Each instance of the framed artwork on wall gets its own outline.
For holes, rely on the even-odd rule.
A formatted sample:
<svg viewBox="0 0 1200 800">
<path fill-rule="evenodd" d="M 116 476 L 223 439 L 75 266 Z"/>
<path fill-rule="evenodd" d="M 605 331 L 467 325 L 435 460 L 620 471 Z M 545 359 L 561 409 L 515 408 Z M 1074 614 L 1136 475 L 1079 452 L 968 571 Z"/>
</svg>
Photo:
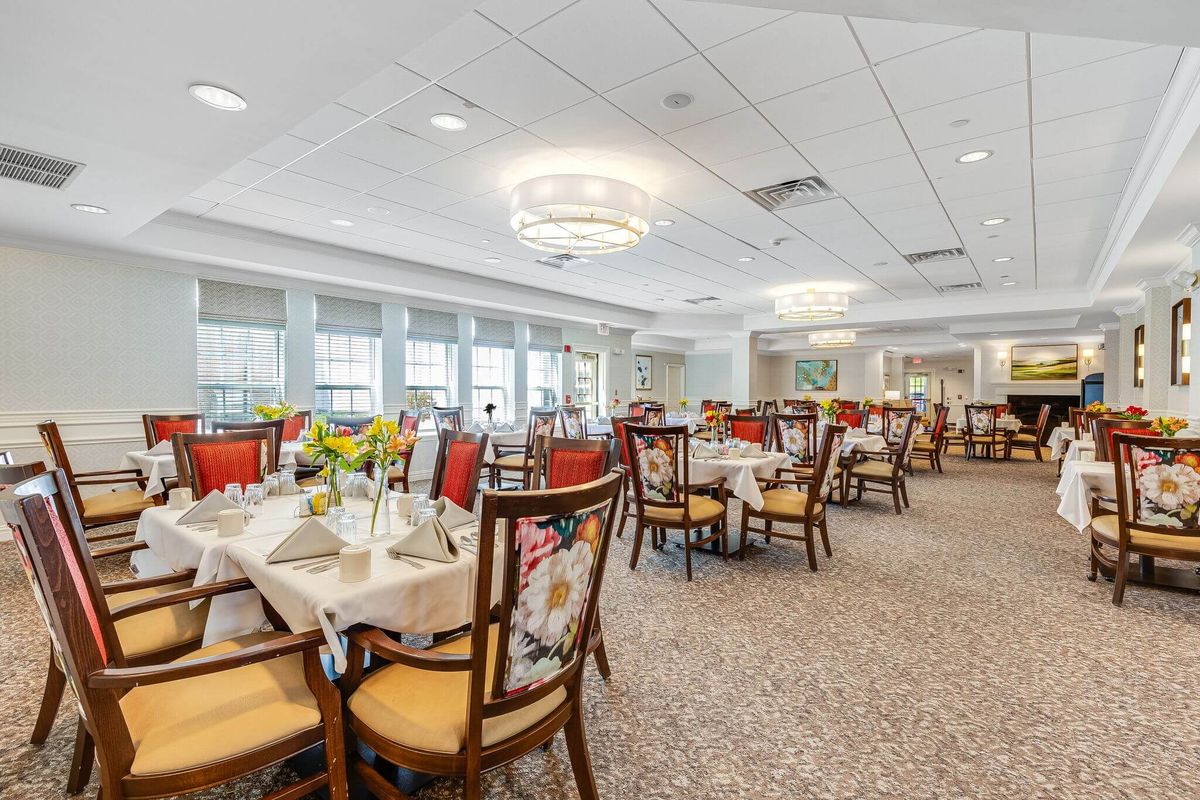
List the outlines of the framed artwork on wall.
<svg viewBox="0 0 1200 800">
<path fill-rule="evenodd" d="M 800 391 L 837 391 L 838 386 L 837 377 L 837 360 L 796 360 L 795 365 L 795 390 Z"/>
<path fill-rule="evenodd" d="M 634 387 L 635 391 L 648 390 L 652 390 L 653 357 L 649 355 L 636 354 L 635 357 L 635 364 Z"/>
<path fill-rule="evenodd" d="M 1011 348 L 1010 371 L 1010 379 L 1016 381 L 1078 380 L 1078 346 L 1074 344 L 1058 345 L 1016 345 Z"/>
</svg>

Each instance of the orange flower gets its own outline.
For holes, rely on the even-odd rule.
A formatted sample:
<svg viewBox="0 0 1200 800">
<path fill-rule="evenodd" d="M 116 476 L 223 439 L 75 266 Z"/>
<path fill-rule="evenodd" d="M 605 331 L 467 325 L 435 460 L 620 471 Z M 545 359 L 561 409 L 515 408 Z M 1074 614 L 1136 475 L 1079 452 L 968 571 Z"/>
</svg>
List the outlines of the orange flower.
<svg viewBox="0 0 1200 800">
<path fill-rule="evenodd" d="M 1175 463 L 1186 465 L 1194 469 L 1200 469 L 1200 456 L 1192 452 L 1186 452 L 1181 454 L 1175 459 Z"/>
<path fill-rule="evenodd" d="M 576 541 L 581 541 L 589 544 L 594 553 L 598 545 L 601 530 L 600 517 L 598 514 L 591 514 L 581 522 L 576 532 Z"/>
<path fill-rule="evenodd" d="M 672 450 L 671 444 L 669 440 L 665 438 L 659 438 L 654 442 L 654 447 L 663 451 L 669 454 Z"/>
</svg>

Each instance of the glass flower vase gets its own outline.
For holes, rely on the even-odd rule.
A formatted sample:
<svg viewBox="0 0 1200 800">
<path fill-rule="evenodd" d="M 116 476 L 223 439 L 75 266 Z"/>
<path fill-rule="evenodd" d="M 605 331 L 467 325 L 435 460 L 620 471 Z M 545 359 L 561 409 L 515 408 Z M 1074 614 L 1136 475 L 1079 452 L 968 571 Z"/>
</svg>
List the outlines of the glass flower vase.
<svg viewBox="0 0 1200 800">
<path fill-rule="evenodd" d="M 391 531 L 391 524 L 388 503 L 388 465 L 381 463 L 376 463 L 374 469 L 374 474 L 375 483 L 370 528 L 371 537 L 388 535 Z"/>
</svg>

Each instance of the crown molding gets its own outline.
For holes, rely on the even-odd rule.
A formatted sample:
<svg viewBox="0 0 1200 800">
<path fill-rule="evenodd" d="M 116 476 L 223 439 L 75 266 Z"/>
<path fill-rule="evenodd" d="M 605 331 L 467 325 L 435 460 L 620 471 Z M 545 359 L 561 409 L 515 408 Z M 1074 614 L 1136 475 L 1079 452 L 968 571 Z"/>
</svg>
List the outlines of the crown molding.
<svg viewBox="0 0 1200 800">
<path fill-rule="evenodd" d="M 1177 235 L 1176 239 L 1179 243 L 1187 247 L 1192 248 L 1200 245 L 1200 230 L 1195 223 L 1190 223 Z"/>
<path fill-rule="evenodd" d="M 1104 322 L 1106 323 L 1102 323 L 1098 326 L 1102 331 L 1119 330 L 1120 328 L 1120 322 Z"/>
<path fill-rule="evenodd" d="M 1128 304 L 1121 306 L 1114 307 L 1113 312 L 1120 316 L 1135 314 L 1143 308 L 1145 300 L 1144 295 Z"/>
<path fill-rule="evenodd" d="M 1169 281 L 1165 278 L 1151 278 L 1138 280 L 1134 287 L 1139 291 L 1144 292 L 1158 288 L 1164 288 L 1169 285 Z"/>
</svg>

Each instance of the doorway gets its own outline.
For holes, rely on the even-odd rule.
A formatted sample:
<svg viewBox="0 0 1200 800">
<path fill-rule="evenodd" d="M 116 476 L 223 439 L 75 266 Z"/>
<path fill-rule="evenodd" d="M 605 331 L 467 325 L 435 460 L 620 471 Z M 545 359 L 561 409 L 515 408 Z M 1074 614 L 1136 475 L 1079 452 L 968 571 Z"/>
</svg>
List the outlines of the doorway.
<svg viewBox="0 0 1200 800">
<path fill-rule="evenodd" d="M 575 388 L 573 400 L 574 404 L 586 408 L 588 415 L 593 418 L 603 413 L 602 405 L 603 401 L 600 393 L 602 389 L 599 354 L 595 352 L 576 352 L 574 361 L 575 365 Z"/>
<path fill-rule="evenodd" d="M 670 409 L 677 408 L 684 392 L 685 380 L 685 364 L 666 364 L 666 407 Z"/>
<path fill-rule="evenodd" d="M 915 411 L 923 415 L 928 413 L 929 383 L 930 377 L 929 373 L 906 373 L 905 378 L 906 397 L 912 402 Z"/>
</svg>

